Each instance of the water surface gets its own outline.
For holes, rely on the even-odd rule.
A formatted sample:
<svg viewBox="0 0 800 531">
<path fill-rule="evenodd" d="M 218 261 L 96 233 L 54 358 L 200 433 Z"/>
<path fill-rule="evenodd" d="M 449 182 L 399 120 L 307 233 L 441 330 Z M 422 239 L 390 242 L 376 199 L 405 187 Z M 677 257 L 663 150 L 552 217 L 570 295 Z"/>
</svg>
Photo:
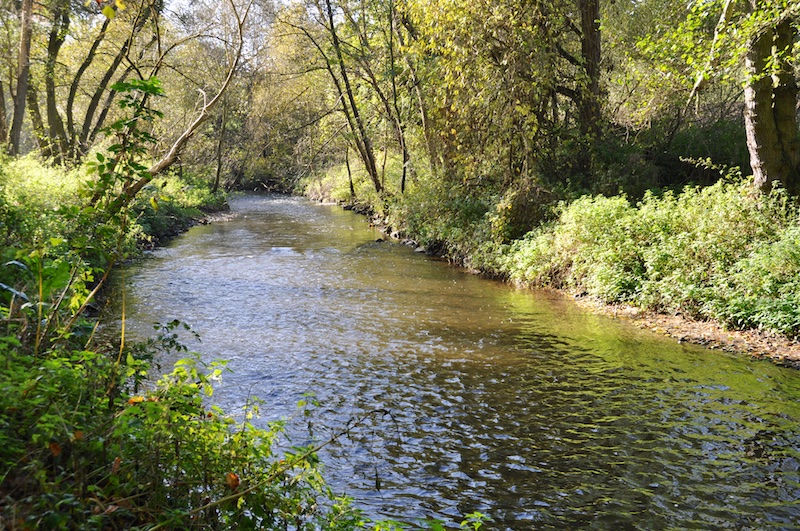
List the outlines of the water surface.
<svg viewBox="0 0 800 531">
<path fill-rule="evenodd" d="M 603 316 L 592 315 L 552 293 L 526 291 L 472 276 L 396 243 L 374 241 L 380 237 L 361 217 L 334 207 L 283 197 L 243 196 L 232 201 L 234 220 L 195 228 L 128 271 L 128 329 L 142 338 L 152 330 L 150 324 L 180 318 L 200 334 L 203 342 L 190 344 L 208 360 L 228 359 L 230 369 L 214 400 L 231 412 L 252 396 L 262 399 L 264 420 L 293 416 L 303 394 L 312 390 L 321 404 L 314 419 L 314 435 L 321 440 L 366 412 L 386 409 L 323 453 L 327 476 L 337 492 L 349 494 L 374 518 L 432 518 L 454 521 L 476 509 L 493 517 L 490 529 L 638 528 L 643 529 L 800 529 L 800 377 L 797 371 L 672 341 Z"/>
</svg>

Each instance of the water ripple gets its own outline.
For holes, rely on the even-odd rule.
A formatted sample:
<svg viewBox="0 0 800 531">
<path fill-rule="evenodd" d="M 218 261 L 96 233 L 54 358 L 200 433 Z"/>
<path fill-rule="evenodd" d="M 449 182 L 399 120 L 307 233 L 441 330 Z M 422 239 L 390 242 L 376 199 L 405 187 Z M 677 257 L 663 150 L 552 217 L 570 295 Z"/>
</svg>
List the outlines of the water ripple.
<svg viewBox="0 0 800 531">
<path fill-rule="evenodd" d="M 587 314 L 550 293 L 533 294 L 467 275 L 397 244 L 379 243 L 361 218 L 339 210 L 294 199 L 247 196 L 234 201 L 236 220 L 197 228 L 165 249 L 157 251 L 130 274 L 130 328 L 144 336 L 152 323 L 180 317 L 201 333 L 203 343 L 191 345 L 209 358 L 230 358 L 232 371 L 214 398 L 230 410 L 254 395 L 264 400 L 265 421 L 295 415 L 295 403 L 309 390 L 322 402 L 314 416 L 314 436 L 321 440 L 367 411 L 386 409 L 324 451 L 328 477 L 336 490 L 349 494 L 374 517 L 434 517 L 454 521 L 477 509 L 494 517 L 491 529 L 638 528 L 796 529 L 800 520 L 800 381 L 798 373 L 664 340 L 602 317 Z M 297 422 L 289 433 L 300 440 L 309 436 Z"/>
</svg>

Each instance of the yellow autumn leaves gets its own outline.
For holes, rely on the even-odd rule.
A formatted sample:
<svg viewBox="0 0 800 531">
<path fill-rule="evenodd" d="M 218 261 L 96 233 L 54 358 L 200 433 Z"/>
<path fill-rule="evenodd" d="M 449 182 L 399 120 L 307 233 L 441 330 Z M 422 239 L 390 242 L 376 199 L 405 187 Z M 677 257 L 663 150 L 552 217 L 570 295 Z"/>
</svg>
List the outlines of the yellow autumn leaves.
<svg viewBox="0 0 800 531">
<path fill-rule="evenodd" d="M 127 5 L 121 0 L 114 0 L 114 6 L 110 3 L 106 4 L 102 9 L 102 13 L 106 18 L 111 19 L 115 18 L 117 10 L 122 11 L 126 9 Z M 85 4 L 86 8 L 87 7 L 92 4 L 92 0 L 88 0 Z M 99 5 L 103 5 L 103 0 L 93 0 Z"/>
</svg>

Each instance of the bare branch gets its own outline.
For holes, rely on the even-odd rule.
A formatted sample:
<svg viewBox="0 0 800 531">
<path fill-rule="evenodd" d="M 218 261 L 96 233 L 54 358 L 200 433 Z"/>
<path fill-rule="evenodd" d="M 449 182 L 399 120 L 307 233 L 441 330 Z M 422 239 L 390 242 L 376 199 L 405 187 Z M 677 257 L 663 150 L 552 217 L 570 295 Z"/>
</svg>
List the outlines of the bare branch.
<svg viewBox="0 0 800 531">
<path fill-rule="evenodd" d="M 126 202 L 131 199 L 156 176 L 171 166 L 178 158 L 182 150 L 199 128 L 208 118 L 213 110 L 220 101 L 230 85 L 237 71 L 242 55 L 244 44 L 244 27 L 254 0 L 249 0 L 242 13 L 238 11 L 233 1 L 229 0 L 236 22 L 237 42 L 235 52 L 225 80 L 213 98 L 204 103 L 194 121 L 189 125 L 161 159 L 149 168 L 147 177 L 140 179 L 127 188 L 124 193 Z M 163 56 L 159 61 L 163 60 Z"/>
</svg>

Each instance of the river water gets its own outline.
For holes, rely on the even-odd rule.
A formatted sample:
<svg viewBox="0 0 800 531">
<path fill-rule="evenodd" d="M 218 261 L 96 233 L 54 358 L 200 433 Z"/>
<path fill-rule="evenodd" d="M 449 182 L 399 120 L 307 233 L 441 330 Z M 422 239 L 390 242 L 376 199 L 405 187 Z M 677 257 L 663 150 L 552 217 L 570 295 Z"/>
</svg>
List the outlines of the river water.
<svg viewBox="0 0 800 531">
<path fill-rule="evenodd" d="M 381 242 L 361 217 L 338 208 L 285 197 L 245 196 L 232 199 L 233 220 L 194 228 L 127 271 L 128 334 L 145 338 L 154 323 L 179 319 L 191 325 L 203 341 L 186 340 L 208 360 L 227 359 L 229 369 L 213 400 L 233 412 L 251 397 L 261 398 L 264 421 L 297 416 L 296 403 L 309 391 L 321 402 L 313 417 L 315 437 L 321 440 L 369 410 L 385 409 L 323 452 L 327 476 L 335 491 L 349 495 L 374 518 L 438 518 L 453 522 L 476 509 L 493 517 L 488 529 L 626 528 L 631 529 L 800 529 L 800 372 L 669 340 L 609 318 L 590 314 L 554 293 L 525 291 L 473 276 L 396 243 Z M 303 437 L 304 420 L 298 420 L 289 431 Z"/>
</svg>

